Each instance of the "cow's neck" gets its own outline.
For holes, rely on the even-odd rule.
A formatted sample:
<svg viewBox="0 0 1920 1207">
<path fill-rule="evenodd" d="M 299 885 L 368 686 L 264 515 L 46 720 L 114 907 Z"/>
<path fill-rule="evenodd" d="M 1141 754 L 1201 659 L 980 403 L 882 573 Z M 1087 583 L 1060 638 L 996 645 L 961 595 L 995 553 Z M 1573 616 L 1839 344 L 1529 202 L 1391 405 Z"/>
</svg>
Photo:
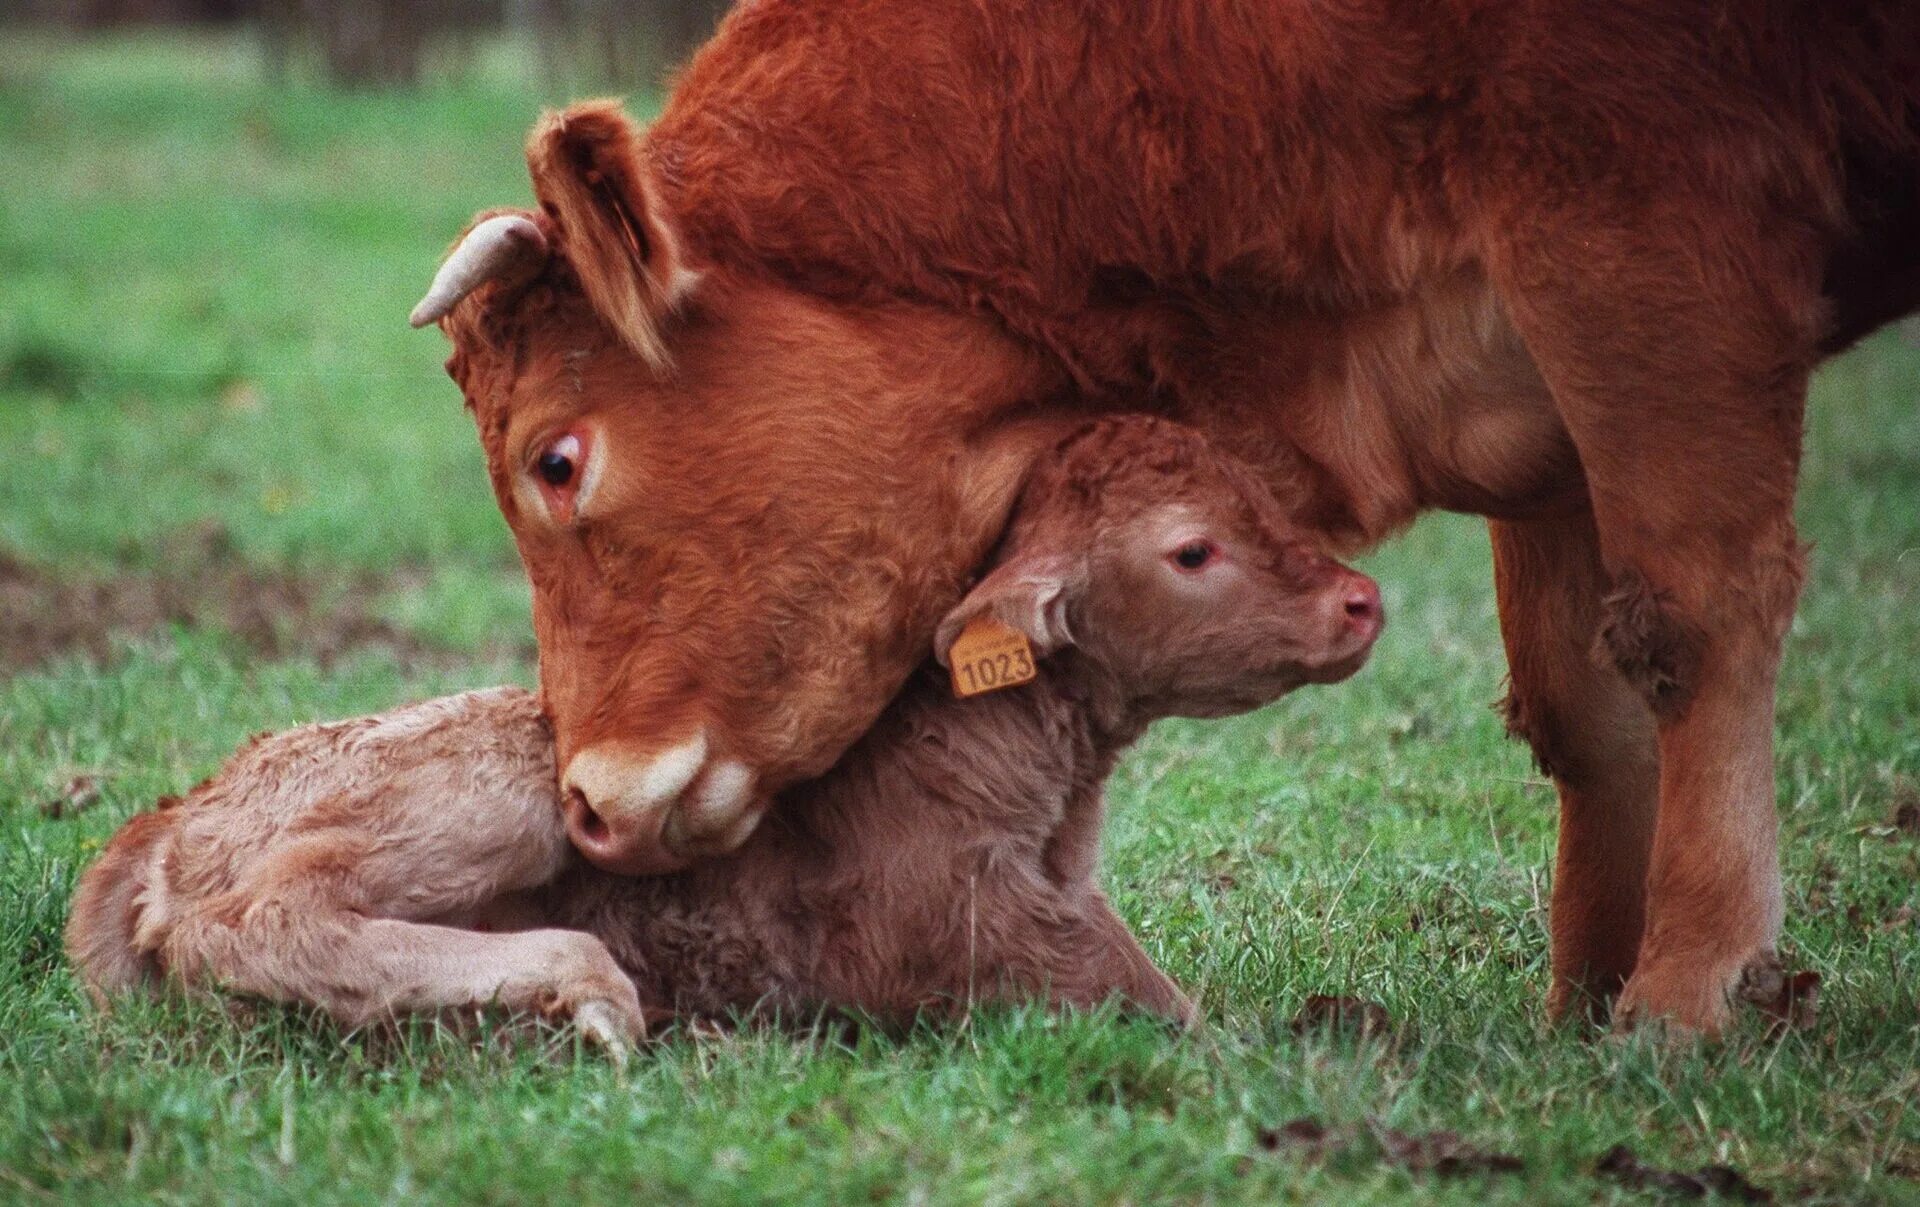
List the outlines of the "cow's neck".
<svg viewBox="0 0 1920 1207">
<path fill-rule="evenodd" d="M 1392 533 L 1425 509 L 1440 508 L 1510 519 L 1551 516 L 1585 504 L 1580 463 L 1543 380 L 1483 274 L 1469 265 L 1428 282 L 1418 292 L 1331 316 L 1222 299 L 1206 309 L 1195 334 L 1168 359 L 1183 372 L 1171 406 L 1177 417 L 1203 428 L 1218 445 L 1263 469 L 1295 521 L 1318 531 L 1343 550 L 1357 551 Z"/>
<path fill-rule="evenodd" d="M 1417 43 L 1392 14 L 1305 2 L 1233 30 L 1231 6 L 1177 34 L 1129 21 L 1089 32 L 1095 6 L 1039 5 L 1021 9 L 1039 28 L 995 32 L 991 6 L 955 2 L 948 13 L 794 1 L 741 10 L 684 79 L 647 143 L 653 175 L 694 256 L 830 296 L 871 301 L 906 297 L 955 311 L 986 312 L 1053 358 L 1095 408 L 1157 408 L 1195 422 L 1268 472 L 1305 521 L 1348 548 L 1379 540 L 1427 506 L 1524 514 L 1570 455 L 1531 366 L 1454 235 L 1438 183 L 1423 185 L 1420 152 L 1445 140 L 1471 65 L 1464 38 L 1421 22 Z M 1430 440 L 1438 416 L 1465 420 L 1470 439 Z M 1363 67 L 1373 87 L 1350 87 Z M 891 46 L 884 72 L 872 56 Z"/>
</svg>

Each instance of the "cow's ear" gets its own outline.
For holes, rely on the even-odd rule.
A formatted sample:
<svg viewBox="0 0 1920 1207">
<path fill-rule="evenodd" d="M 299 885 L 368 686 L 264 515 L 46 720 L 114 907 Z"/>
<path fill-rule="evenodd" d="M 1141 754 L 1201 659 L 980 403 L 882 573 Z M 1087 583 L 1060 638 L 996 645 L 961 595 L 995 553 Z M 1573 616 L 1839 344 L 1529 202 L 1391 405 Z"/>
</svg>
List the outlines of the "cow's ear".
<svg viewBox="0 0 1920 1207">
<path fill-rule="evenodd" d="M 585 101 L 545 115 L 528 139 L 527 158 L 536 197 L 557 228 L 559 253 L 570 262 L 592 307 L 636 352 L 660 369 L 669 360 L 660 336 L 662 316 L 679 301 L 693 278 L 682 260 L 674 233 L 651 193 L 641 166 L 638 129 L 613 100 Z"/>
<path fill-rule="evenodd" d="M 940 623 L 935 638 L 935 654 L 942 665 L 948 664 L 950 649 L 966 626 L 982 615 L 990 614 L 1000 621 L 1024 634 L 1033 645 L 1037 656 L 1046 656 L 1074 643 L 1068 620 L 1070 603 L 1078 591 L 1082 572 L 1064 557 L 1016 556 L 993 569 Z"/>
</svg>

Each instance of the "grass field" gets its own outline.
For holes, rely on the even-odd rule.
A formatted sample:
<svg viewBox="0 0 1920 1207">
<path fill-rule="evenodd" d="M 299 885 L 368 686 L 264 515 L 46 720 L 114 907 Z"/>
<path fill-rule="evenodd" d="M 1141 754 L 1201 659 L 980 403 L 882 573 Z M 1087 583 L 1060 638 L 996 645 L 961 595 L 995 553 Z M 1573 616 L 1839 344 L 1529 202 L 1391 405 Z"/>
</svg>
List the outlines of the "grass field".
<svg viewBox="0 0 1920 1207">
<path fill-rule="evenodd" d="M 1774 1039 L 1756 1021 L 1716 1048 L 1675 1050 L 1543 1024 L 1552 794 L 1489 711 L 1503 677 L 1482 528 L 1438 516 L 1365 563 L 1384 583 L 1391 624 L 1362 676 L 1245 719 L 1157 728 L 1116 776 L 1107 878 L 1118 905 L 1172 975 L 1196 991 L 1210 1025 L 1185 1039 L 1137 1021 L 998 1010 L 909 1038 L 805 1039 L 759 1033 L 661 1045 L 622 1074 L 562 1037 L 478 1045 L 431 1029 L 353 1036 L 289 1011 L 235 1020 L 207 1007 L 152 1006 L 101 1020 L 85 1008 L 58 949 L 74 876 L 123 817 L 206 773 L 247 734 L 489 682 L 531 680 L 527 602 L 438 338 L 403 323 L 445 243 L 476 208 L 526 199 L 518 142 L 544 98 L 499 56 L 415 96 L 270 91 L 239 43 L 135 38 L 75 46 L 9 35 L 0 45 L 0 444 L 12 466 L 0 489 L 0 1201 L 519 1202 L 547 1200 L 1553 1202 L 1631 1201 L 1657 1193 L 1593 1171 L 1618 1142 L 1662 1168 L 1726 1163 L 1783 1200 L 1920 1202 L 1920 835 L 1889 823 L 1920 787 L 1920 351 L 1885 333 L 1819 377 L 1800 520 L 1817 553 L 1782 684 L 1779 758 L 1790 963 L 1825 978 L 1816 1024 Z M 1396 1020 L 1392 1039 L 1354 1042 L 1287 1026 L 1307 995 L 1370 998 Z M 1521 1162 L 1517 1171 L 1422 1170 L 1396 1154 L 1393 1134 L 1439 1131 Z M 80 774 L 97 777 L 99 803 L 53 818 L 44 807 Z M 1329 1143 L 1294 1142 L 1274 1130 L 1303 1115 L 1340 1130 Z"/>
</svg>

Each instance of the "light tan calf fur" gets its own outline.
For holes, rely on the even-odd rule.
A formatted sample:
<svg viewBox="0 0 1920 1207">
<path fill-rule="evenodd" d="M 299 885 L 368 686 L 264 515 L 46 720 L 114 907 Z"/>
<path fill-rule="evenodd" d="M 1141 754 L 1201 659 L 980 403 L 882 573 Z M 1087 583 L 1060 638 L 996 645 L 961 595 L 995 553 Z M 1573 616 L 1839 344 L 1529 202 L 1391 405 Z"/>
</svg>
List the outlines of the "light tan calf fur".
<svg viewBox="0 0 1920 1207">
<path fill-rule="evenodd" d="M 550 735 L 531 692 L 511 687 L 470 692 L 353 720 L 311 725 L 255 740 L 185 798 L 131 819 L 81 881 L 67 932 L 70 954 L 95 1002 L 166 980 L 278 1001 L 309 1003 L 349 1026 L 402 1015 L 496 1002 L 517 1011 L 574 1018 L 591 1036 L 615 1047 L 642 1028 L 636 989 L 600 941 L 582 932 L 548 928 L 489 934 L 483 927 L 512 925 L 511 894 L 552 880 L 572 858 L 556 806 Z"/>
</svg>

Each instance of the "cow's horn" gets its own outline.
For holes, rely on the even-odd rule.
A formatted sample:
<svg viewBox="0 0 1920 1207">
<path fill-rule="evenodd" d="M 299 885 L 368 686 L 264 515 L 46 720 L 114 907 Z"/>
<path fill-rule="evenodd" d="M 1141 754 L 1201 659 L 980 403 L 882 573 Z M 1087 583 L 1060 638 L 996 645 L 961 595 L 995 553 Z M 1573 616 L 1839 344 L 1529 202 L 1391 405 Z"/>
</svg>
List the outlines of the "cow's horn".
<svg viewBox="0 0 1920 1207">
<path fill-rule="evenodd" d="M 533 220 L 521 215 L 501 215 L 486 220 L 473 227 L 443 263 L 424 298 L 413 308 L 408 320 L 415 329 L 440 320 L 477 287 L 486 281 L 529 277 L 544 263 L 548 253 L 547 240 Z"/>
</svg>

